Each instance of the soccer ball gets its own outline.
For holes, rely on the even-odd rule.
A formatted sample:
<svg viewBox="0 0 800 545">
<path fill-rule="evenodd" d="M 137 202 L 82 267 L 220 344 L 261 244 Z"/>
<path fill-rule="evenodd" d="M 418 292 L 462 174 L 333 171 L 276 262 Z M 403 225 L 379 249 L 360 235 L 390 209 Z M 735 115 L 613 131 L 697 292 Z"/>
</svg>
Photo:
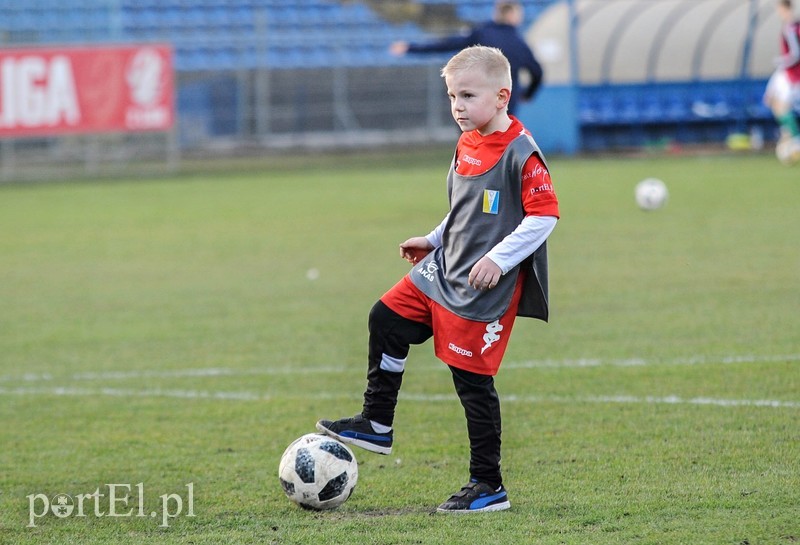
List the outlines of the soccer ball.
<svg viewBox="0 0 800 545">
<path fill-rule="evenodd" d="M 349 498 L 357 482 L 358 476 L 358 466 L 354 454 L 347 446 L 332 438 L 324 435 L 311 433 L 302 436 L 290 444 L 282 455 L 279 467 L 279 479 L 284 491 L 289 499 L 304 509 L 317 510 L 324 510 L 337 508 Z"/>
<path fill-rule="evenodd" d="M 661 208 L 666 204 L 668 197 L 668 191 L 666 186 L 663 181 L 655 178 L 648 178 L 639 182 L 635 188 L 635 200 L 639 207 L 644 210 L 655 210 Z"/>
</svg>

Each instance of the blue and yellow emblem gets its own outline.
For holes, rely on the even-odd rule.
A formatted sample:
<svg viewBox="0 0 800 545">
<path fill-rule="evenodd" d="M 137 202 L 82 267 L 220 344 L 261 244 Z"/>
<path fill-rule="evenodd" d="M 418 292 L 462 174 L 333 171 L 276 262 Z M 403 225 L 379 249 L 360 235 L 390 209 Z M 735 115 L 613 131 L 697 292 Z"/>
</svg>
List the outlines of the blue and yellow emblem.
<svg viewBox="0 0 800 545">
<path fill-rule="evenodd" d="M 500 192 L 496 190 L 491 190 L 485 189 L 483 196 L 483 213 L 498 215 L 499 208 L 499 204 Z"/>
</svg>

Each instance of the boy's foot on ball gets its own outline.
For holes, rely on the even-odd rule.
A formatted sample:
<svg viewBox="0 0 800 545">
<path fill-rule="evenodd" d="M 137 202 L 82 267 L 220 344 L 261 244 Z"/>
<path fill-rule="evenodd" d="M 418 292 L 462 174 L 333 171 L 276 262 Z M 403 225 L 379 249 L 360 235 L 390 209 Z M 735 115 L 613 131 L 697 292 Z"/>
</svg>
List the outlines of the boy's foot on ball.
<svg viewBox="0 0 800 545">
<path fill-rule="evenodd" d="M 335 438 L 344 443 L 354 445 L 375 453 L 386 455 L 391 453 L 393 441 L 393 432 L 381 433 L 376 432 L 369 421 L 360 414 L 350 418 L 344 418 L 336 421 L 326 420 L 317 421 L 316 427 L 318 431 Z"/>
</svg>

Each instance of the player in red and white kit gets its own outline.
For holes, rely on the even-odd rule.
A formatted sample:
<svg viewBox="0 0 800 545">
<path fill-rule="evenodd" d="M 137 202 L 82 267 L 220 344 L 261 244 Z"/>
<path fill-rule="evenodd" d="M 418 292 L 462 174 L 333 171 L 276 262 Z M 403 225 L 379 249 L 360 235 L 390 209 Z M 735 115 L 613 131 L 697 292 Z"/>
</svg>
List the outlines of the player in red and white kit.
<svg viewBox="0 0 800 545">
<path fill-rule="evenodd" d="M 777 0 L 777 12 L 782 22 L 780 47 L 781 55 L 775 59 L 776 70 L 771 77 L 768 83 L 764 98 L 765 103 L 770 107 L 776 120 L 781 128 L 781 144 L 790 146 L 789 155 L 800 154 L 800 128 L 797 117 L 797 109 L 800 105 L 800 22 L 795 17 L 793 11 L 792 0 Z"/>
<path fill-rule="evenodd" d="M 559 217 L 558 203 L 543 155 L 530 134 L 517 119 L 506 113 L 512 83 L 508 61 L 498 49 L 473 45 L 454 56 L 443 69 L 453 117 L 462 130 L 448 177 L 449 212 L 441 223 L 426 236 L 413 237 L 400 244 L 400 255 L 413 264 L 411 271 L 376 303 L 370 314 L 369 364 L 362 412 L 352 418 L 318 421 L 317 430 L 376 453 L 389 454 L 392 448 L 394 412 L 410 347 L 433 337 L 435 353 L 451 370 L 454 385 L 465 412 L 470 443 L 470 482 L 437 508 L 443 512 L 474 512 L 503 510 L 511 507 L 500 473 L 501 422 L 499 401 L 493 378 L 499 368 L 516 315 L 548 320 L 547 240 Z"/>
</svg>

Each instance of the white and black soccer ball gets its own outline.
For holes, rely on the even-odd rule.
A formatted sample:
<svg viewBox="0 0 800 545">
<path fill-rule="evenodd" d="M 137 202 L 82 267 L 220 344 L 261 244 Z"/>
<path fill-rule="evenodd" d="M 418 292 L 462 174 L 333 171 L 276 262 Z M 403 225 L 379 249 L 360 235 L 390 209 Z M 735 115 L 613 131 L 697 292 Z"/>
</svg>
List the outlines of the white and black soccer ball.
<svg viewBox="0 0 800 545">
<path fill-rule="evenodd" d="M 302 436 L 290 444 L 282 455 L 279 468 L 279 479 L 284 491 L 289 499 L 303 508 L 313 510 L 324 510 L 337 508 L 345 502 L 351 495 L 358 479 L 358 466 L 354 454 L 346 445 L 326 435 L 310 433 Z"/>
<path fill-rule="evenodd" d="M 661 208 L 666 204 L 668 197 L 668 190 L 666 184 L 658 178 L 648 178 L 639 182 L 635 188 L 635 199 L 638 206 L 644 210 L 655 210 Z"/>
</svg>

